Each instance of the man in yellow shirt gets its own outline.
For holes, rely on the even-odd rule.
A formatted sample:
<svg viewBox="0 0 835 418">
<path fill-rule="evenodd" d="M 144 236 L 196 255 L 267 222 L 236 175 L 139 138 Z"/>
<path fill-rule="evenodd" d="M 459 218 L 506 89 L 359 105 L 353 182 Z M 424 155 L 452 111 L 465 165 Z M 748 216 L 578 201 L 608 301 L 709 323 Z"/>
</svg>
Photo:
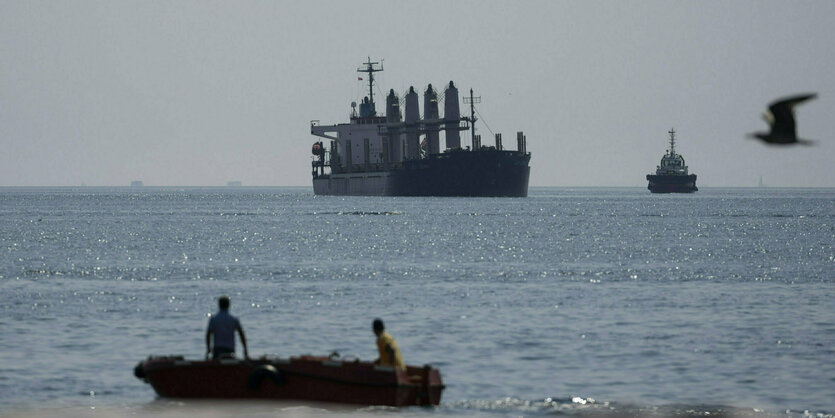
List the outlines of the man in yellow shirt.
<svg viewBox="0 0 835 418">
<path fill-rule="evenodd" d="M 378 318 L 373 320 L 373 331 L 377 338 L 377 345 L 379 353 L 379 358 L 374 362 L 378 364 L 388 366 L 396 366 L 401 368 L 405 368 L 405 364 L 397 344 L 393 337 L 385 331 L 384 325 L 382 320 Z"/>
</svg>

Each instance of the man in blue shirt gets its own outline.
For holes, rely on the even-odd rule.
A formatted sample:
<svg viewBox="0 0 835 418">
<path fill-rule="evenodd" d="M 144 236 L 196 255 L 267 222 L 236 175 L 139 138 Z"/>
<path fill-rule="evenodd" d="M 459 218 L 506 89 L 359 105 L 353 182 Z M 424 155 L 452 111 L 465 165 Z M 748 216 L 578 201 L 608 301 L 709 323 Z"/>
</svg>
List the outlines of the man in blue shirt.
<svg viewBox="0 0 835 418">
<path fill-rule="evenodd" d="M 230 302 L 229 296 L 221 296 L 218 300 L 220 311 L 212 316 L 209 321 L 206 334 L 206 358 L 211 352 L 213 360 L 219 358 L 226 354 L 231 354 L 234 358 L 235 346 L 235 330 L 239 335 L 242 343 L 245 359 L 249 358 L 245 335 L 238 319 L 228 313 Z M 214 345 L 210 343 L 214 334 Z"/>
</svg>

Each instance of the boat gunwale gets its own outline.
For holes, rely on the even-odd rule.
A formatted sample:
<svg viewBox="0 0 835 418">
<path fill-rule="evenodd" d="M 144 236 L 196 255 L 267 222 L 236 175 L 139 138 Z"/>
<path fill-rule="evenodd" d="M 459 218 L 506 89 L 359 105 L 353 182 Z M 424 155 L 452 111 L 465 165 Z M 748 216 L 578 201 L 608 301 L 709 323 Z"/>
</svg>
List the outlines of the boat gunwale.
<svg viewBox="0 0 835 418">
<path fill-rule="evenodd" d="M 371 372 L 386 375 L 393 373 L 395 378 L 394 382 L 377 383 L 365 381 L 330 377 L 323 375 L 287 369 L 295 360 L 317 364 L 327 367 L 324 362 L 337 362 L 341 365 L 375 365 L 369 362 L 330 360 L 326 358 L 291 358 L 289 362 L 285 362 L 281 359 L 238 359 L 234 362 L 223 363 L 224 359 L 216 360 L 201 360 L 195 361 L 169 357 L 150 357 L 141 363 L 146 375 L 144 379 L 153 385 L 153 373 L 164 371 L 193 368 L 220 368 L 243 367 L 254 368 L 263 365 L 271 365 L 277 369 L 283 374 L 341 384 L 371 387 L 418 388 L 424 387 L 423 383 L 413 383 L 407 372 L 408 368 L 421 369 L 420 367 L 407 365 L 407 369 L 398 369 L 393 367 L 389 370 L 380 370 L 372 367 Z M 430 383 L 426 386 L 443 389 L 446 387 L 443 383 L 439 384 Z M 433 369 L 440 373 L 436 368 L 429 366 Z"/>
</svg>

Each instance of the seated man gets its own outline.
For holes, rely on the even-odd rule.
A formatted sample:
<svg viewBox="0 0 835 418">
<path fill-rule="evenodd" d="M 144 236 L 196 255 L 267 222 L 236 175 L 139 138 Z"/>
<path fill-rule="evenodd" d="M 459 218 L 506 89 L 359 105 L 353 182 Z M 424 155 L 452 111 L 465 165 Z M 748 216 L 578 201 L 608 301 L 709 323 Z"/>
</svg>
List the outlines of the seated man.
<svg viewBox="0 0 835 418">
<path fill-rule="evenodd" d="M 212 358 L 215 359 L 231 354 L 234 358 L 235 346 L 235 331 L 237 331 L 241 340 L 244 352 L 244 357 L 248 359 L 248 350 L 245 335 L 238 319 L 227 312 L 229 311 L 230 299 L 226 296 L 221 296 L 218 300 L 220 311 L 212 316 L 209 321 L 206 334 L 206 358 L 212 353 Z M 214 335 L 214 346 L 211 345 L 212 335 Z"/>
<path fill-rule="evenodd" d="M 378 318 L 373 320 L 373 331 L 377 338 L 377 343 L 379 354 L 379 358 L 374 362 L 381 365 L 405 368 L 405 364 L 397 344 L 393 337 L 385 331 L 384 325 L 382 320 Z"/>
</svg>

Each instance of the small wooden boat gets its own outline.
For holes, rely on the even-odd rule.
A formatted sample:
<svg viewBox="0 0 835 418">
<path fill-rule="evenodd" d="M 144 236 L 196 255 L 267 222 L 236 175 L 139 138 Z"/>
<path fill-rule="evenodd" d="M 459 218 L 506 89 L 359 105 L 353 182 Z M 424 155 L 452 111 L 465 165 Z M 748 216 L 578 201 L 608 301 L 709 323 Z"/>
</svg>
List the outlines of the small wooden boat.
<svg viewBox="0 0 835 418">
<path fill-rule="evenodd" d="M 134 370 L 136 377 L 150 384 L 160 397 L 183 398 L 272 399 L 305 400 L 370 405 L 407 406 L 416 405 L 424 406 L 438 405 L 444 388 L 439 371 L 428 365 L 421 367 L 409 366 L 405 369 L 379 365 L 354 359 L 305 355 L 291 358 L 278 358 L 198 360 L 188 360 L 180 356 L 152 357 L 140 362 Z"/>
</svg>

